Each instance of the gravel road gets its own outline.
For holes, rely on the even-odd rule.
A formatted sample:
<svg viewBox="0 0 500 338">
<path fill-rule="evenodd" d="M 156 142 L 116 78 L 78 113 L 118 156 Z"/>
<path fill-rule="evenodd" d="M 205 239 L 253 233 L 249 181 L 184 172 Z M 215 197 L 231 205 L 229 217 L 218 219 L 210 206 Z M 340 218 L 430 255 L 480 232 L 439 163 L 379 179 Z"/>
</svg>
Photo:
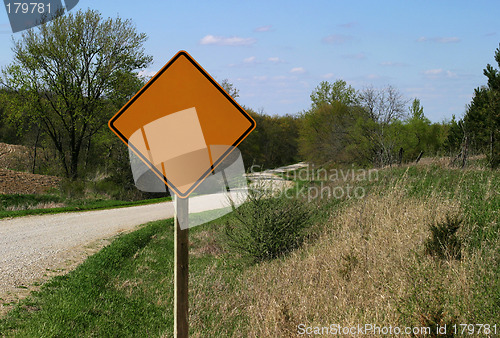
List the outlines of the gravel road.
<svg viewBox="0 0 500 338">
<path fill-rule="evenodd" d="M 15 303 L 20 299 L 26 297 L 31 290 L 36 290 L 38 286 L 53 276 L 63 274 L 74 268 L 89 256 L 108 244 L 113 237 L 121 233 L 131 231 L 140 225 L 152 221 L 171 218 L 175 215 L 172 201 L 158 204 L 96 211 L 78 212 L 22 217 L 0 220 L 0 315 L 4 314 Z M 195 197 L 190 200 L 190 212 L 198 212 L 220 208 L 222 201 L 226 201 L 226 197 L 222 195 L 217 198 L 217 194 Z M 272 174 L 263 172 L 250 179 L 263 181 L 270 180 L 279 180 L 278 185 L 284 185 L 283 180 Z M 298 167 L 286 167 L 288 171 Z"/>
<path fill-rule="evenodd" d="M 17 300 L 23 298 L 52 276 L 64 274 L 84 261 L 86 257 L 96 252 L 109 243 L 114 236 L 134 230 L 140 225 L 150 222 L 174 217 L 174 207 L 173 202 L 165 202 L 156 204 L 105 210 L 65 213 L 23 217 L 0 220 L 0 315 L 4 314 Z M 189 204 L 190 213 L 197 213 L 209 210 L 219 209 L 227 205 L 226 195 L 220 194 L 198 196 L 191 198 Z"/>
<path fill-rule="evenodd" d="M 107 210 L 91 211 L 32 216 L 0 220 L 0 304 L 7 304 L 25 296 L 30 290 L 35 289 L 34 284 L 39 284 L 54 275 L 65 273 L 83 261 L 88 255 L 93 253 L 109 243 L 108 239 L 118 234 L 132 230 L 139 225 L 152 221 L 171 218 L 174 214 L 173 202 L 156 204 Z"/>
</svg>

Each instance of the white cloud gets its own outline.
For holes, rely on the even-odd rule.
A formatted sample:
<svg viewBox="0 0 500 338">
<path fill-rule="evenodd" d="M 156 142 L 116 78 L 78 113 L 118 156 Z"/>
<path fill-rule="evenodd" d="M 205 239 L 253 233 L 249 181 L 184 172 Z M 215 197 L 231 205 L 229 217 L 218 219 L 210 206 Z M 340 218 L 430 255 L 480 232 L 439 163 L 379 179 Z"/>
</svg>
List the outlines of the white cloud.
<svg viewBox="0 0 500 338">
<path fill-rule="evenodd" d="M 297 74 L 302 74 L 306 72 L 306 70 L 302 67 L 295 67 L 290 70 L 290 73 Z"/>
<path fill-rule="evenodd" d="M 446 71 L 446 76 L 450 78 L 456 78 L 459 76 L 455 73 L 450 71 Z"/>
<path fill-rule="evenodd" d="M 261 26 L 254 29 L 255 32 L 267 32 L 271 30 L 272 29 L 272 25 L 264 25 L 266 26 Z"/>
<path fill-rule="evenodd" d="M 456 43 L 461 41 L 461 39 L 457 37 L 434 37 L 430 38 L 422 36 L 423 37 L 420 37 L 415 41 L 420 42 L 427 42 L 444 43 L 442 44 L 451 43 Z"/>
<path fill-rule="evenodd" d="M 444 72 L 442 68 L 438 68 L 440 69 L 432 69 L 426 70 L 423 72 L 425 76 L 426 75 L 434 76 L 442 74 Z"/>
<path fill-rule="evenodd" d="M 268 79 L 269 78 L 265 75 L 260 75 L 262 76 L 254 76 L 253 79 L 259 81 L 267 81 Z"/>
<path fill-rule="evenodd" d="M 424 76 L 428 77 L 429 78 L 436 78 L 440 77 L 449 78 L 457 78 L 458 76 L 456 73 L 451 71 L 442 69 L 443 68 L 439 68 L 437 69 L 431 69 L 423 71 Z"/>
<path fill-rule="evenodd" d="M 232 37 L 228 37 L 209 35 L 207 35 L 200 40 L 200 44 L 204 45 L 208 45 L 231 46 L 248 46 L 252 45 L 256 43 L 256 39 L 252 38 L 246 38 L 234 36 Z"/>
<path fill-rule="evenodd" d="M 242 62 L 236 63 L 228 64 L 228 67 L 232 67 L 243 68 L 253 67 L 257 65 L 262 64 L 262 61 L 258 61 L 260 60 L 255 56 L 250 56 L 245 58 L 241 61 Z"/>
<path fill-rule="evenodd" d="M 342 44 L 353 39 L 351 36 L 338 34 L 332 34 L 322 39 L 322 40 L 324 43 L 333 44 Z"/>
<path fill-rule="evenodd" d="M 157 72 L 152 70 L 146 69 L 138 71 L 138 76 L 141 77 L 153 77 Z"/>
<path fill-rule="evenodd" d="M 283 60 L 278 57 L 269 57 L 268 60 L 269 61 L 273 63 L 284 63 L 284 60 Z"/>
<path fill-rule="evenodd" d="M 250 56 L 252 57 L 245 58 L 243 61 L 243 63 L 247 64 L 254 63 L 255 63 L 256 59 L 256 57 L 254 56 Z"/>
<path fill-rule="evenodd" d="M 385 61 L 387 62 L 381 62 L 380 65 L 388 67 L 401 67 L 408 66 L 407 64 L 399 62 Z"/>
<path fill-rule="evenodd" d="M 434 41 L 440 43 L 456 43 L 461 41 L 461 39 L 457 37 L 444 37 L 440 38 L 435 38 Z"/>
<path fill-rule="evenodd" d="M 322 75 L 322 78 L 326 79 L 330 79 L 334 77 L 335 76 L 334 73 L 329 73 Z"/>
</svg>

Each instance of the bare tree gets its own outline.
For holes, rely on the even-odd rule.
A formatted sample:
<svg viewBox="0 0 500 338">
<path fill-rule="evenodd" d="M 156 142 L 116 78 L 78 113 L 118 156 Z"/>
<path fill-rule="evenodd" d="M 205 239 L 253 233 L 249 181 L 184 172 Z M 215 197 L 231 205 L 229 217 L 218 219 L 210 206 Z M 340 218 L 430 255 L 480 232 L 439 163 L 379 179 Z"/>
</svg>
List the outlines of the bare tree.
<svg viewBox="0 0 500 338">
<path fill-rule="evenodd" d="M 392 164 L 394 159 L 394 149 L 395 145 L 393 140 L 387 136 L 387 129 L 394 121 L 404 119 L 407 115 L 407 106 L 409 102 L 399 91 L 399 90 L 391 85 L 381 89 L 376 89 L 372 87 L 367 87 L 361 92 L 360 99 L 362 106 L 367 110 L 370 117 L 375 123 L 374 127 L 370 132 L 369 137 L 374 145 L 374 162 L 381 166 Z"/>
<path fill-rule="evenodd" d="M 407 116 L 406 107 L 410 100 L 406 99 L 399 91 L 396 87 L 390 86 L 381 89 L 377 89 L 370 87 L 365 88 L 361 93 L 361 103 L 368 111 L 372 119 L 379 124 L 386 125 L 397 119 L 401 119 Z"/>
</svg>

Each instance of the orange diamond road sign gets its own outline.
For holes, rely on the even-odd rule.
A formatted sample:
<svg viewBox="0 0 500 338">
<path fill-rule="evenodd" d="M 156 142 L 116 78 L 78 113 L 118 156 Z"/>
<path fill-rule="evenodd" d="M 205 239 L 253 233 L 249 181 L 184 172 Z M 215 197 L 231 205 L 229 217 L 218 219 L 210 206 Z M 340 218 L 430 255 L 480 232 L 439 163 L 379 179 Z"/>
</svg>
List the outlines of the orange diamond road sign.
<svg viewBox="0 0 500 338">
<path fill-rule="evenodd" d="M 109 128 L 143 161 L 181 198 L 187 197 L 255 127 L 256 123 L 194 59 L 186 51 L 179 51 L 109 122 Z"/>
</svg>

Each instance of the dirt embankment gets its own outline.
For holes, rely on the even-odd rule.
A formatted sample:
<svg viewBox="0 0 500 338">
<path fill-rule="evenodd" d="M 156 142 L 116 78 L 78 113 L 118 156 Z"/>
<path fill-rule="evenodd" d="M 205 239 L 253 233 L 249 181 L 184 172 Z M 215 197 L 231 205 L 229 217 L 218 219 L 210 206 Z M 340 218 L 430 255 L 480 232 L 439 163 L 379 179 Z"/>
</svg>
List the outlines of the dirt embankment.
<svg viewBox="0 0 500 338">
<path fill-rule="evenodd" d="M 60 177 L 33 174 L 25 172 L 9 170 L 13 168 L 22 168 L 27 171 L 29 166 L 29 149 L 23 146 L 0 143 L 0 194 L 38 194 L 43 193 L 52 188 L 56 188 L 61 180 Z"/>
<path fill-rule="evenodd" d="M 0 169 L 0 194 L 41 194 L 52 188 L 57 187 L 61 179 L 58 177 L 32 174 L 3 169 Z"/>
<path fill-rule="evenodd" d="M 0 169 L 21 169 L 21 171 L 27 171 L 29 166 L 30 158 L 30 153 L 29 148 L 21 145 L 15 145 L 3 143 L 0 142 Z"/>
</svg>

